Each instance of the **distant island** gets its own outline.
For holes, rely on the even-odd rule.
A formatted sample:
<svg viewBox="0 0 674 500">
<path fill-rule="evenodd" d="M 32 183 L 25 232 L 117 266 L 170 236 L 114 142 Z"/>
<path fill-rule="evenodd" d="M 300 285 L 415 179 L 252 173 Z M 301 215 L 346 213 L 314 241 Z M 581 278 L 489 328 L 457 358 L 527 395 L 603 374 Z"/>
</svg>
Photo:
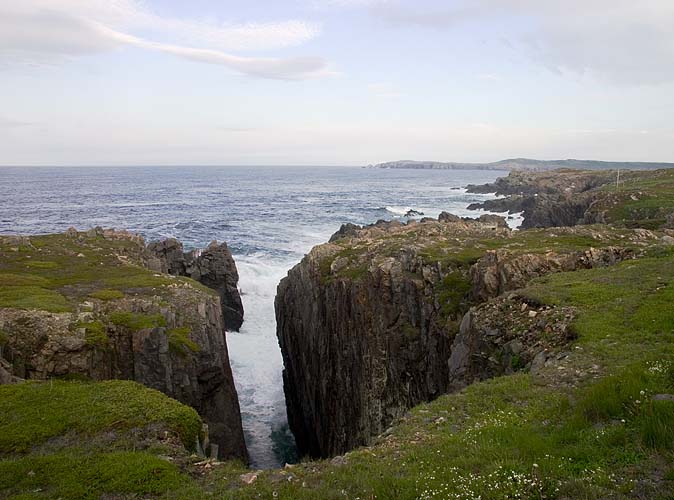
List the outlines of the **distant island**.
<svg viewBox="0 0 674 500">
<path fill-rule="evenodd" d="M 401 169 L 429 169 L 452 170 L 466 170 L 470 169 L 481 170 L 526 170 L 541 171 L 558 169 L 562 168 L 592 170 L 618 169 L 644 170 L 670 168 L 674 168 L 674 163 L 640 162 L 617 162 L 569 159 L 561 160 L 541 160 L 521 158 L 507 159 L 489 163 L 471 163 L 401 160 L 370 165 L 369 168 Z"/>
</svg>

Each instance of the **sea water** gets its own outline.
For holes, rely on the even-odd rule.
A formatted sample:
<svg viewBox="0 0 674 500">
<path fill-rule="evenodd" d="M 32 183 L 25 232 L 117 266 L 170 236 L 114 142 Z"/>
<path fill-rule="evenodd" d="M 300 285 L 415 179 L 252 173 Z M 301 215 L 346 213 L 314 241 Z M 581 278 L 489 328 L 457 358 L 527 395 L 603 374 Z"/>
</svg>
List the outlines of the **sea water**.
<svg viewBox="0 0 674 500">
<path fill-rule="evenodd" d="M 382 219 L 406 219 L 405 214 L 412 209 L 434 218 L 444 210 L 462 216 L 479 216 L 476 212 L 466 211 L 467 205 L 493 196 L 466 194 L 465 185 L 490 182 L 506 173 L 494 171 L 407 170 L 341 167 L 123 167 L 119 168 L 42 167 L 38 168 L 0 168 L 0 234 L 31 234 L 61 232 L 72 226 L 82 230 L 96 226 L 122 228 L 142 234 L 149 241 L 167 237 L 179 238 L 187 248 L 204 247 L 212 240 L 227 241 L 238 266 L 245 319 L 241 331 L 227 333 L 230 358 L 240 401 L 245 435 L 253 468 L 277 467 L 295 459 L 293 440 L 288 429 L 282 381 L 282 359 L 275 334 L 274 299 L 278 283 L 312 246 L 324 242 L 344 223 L 367 224 Z"/>
</svg>

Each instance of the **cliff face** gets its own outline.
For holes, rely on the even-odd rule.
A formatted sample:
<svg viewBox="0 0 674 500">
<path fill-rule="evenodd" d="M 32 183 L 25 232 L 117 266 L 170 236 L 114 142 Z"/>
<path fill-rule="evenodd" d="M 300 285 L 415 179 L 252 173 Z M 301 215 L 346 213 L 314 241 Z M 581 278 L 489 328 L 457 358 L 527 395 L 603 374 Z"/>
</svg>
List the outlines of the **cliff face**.
<svg viewBox="0 0 674 500">
<path fill-rule="evenodd" d="M 327 245 L 313 250 L 280 284 L 276 303 L 278 335 L 285 362 L 284 383 L 290 425 L 300 451 L 315 456 L 331 456 L 366 443 L 371 436 L 381 433 L 388 424 L 416 403 L 436 397 L 446 389 L 447 361 L 451 339 L 445 332 L 445 322 L 433 301 L 433 286 L 439 279 L 439 271 L 411 260 L 406 262 L 390 259 L 371 269 L 366 280 L 332 280 L 326 283 L 320 269 L 324 261 L 334 255 L 341 248 Z"/>
<path fill-rule="evenodd" d="M 129 379 L 158 390 L 196 409 L 209 426 L 210 441 L 218 445 L 220 457 L 247 460 L 238 400 L 229 363 L 220 298 L 217 294 L 187 279 L 158 274 L 137 265 L 147 263 L 148 256 L 142 240 L 121 233 L 99 232 L 89 236 L 71 231 L 68 235 L 25 238 L 19 247 L 11 247 L 13 240 L 0 239 L 3 262 L 0 266 L 0 358 L 12 376 L 24 379 L 81 378 L 94 380 Z M 32 303 L 12 302 L 7 298 L 22 295 L 34 298 Z"/>
<path fill-rule="evenodd" d="M 206 249 L 184 252 L 182 243 L 175 239 L 172 238 L 149 244 L 147 249 L 155 259 L 150 258 L 150 266 L 158 271 L 177 276 L 184 276 L 189 277 L 218 292 L 221 302 L 224 325 L 227 330 L 238 331 L 243 323 L 243 307 L 238 288 L 239 277 L 233 257 L 226 243 L 212 242 Z"/>
<path fill-rule="evenodd" d="M 494 193 L 505 197 L 470 205 L 468 209 L 482 209 L 498 212 L 523 212 L 523 228 L 572 226 L 584 224 L 609 223 L 630 227 L 657 228 L 673 228 L 674 206 L 672 201 L 674 194 L 674 169 L 649 171 L 587 171 L 563 170 L 548 172 L 529 172 L 515 171 L 491 184 L 467 187 L 469 192 L 480 193 Z"/>
<path fill-rule="evenodd" d="M 365 228 L 346 227 L 327 244 L 316 247 L 280 282 L 276 303 L 278 336 L 285 363 L 284 384 L 290 425 L 301 453 L 325 458 L 368 443 L 411 407 L 469 382 L 531 366 L 538 353 L 548 349 L 544 341 L 547 325 L 538 325 L 544 317 L 557 318 L 556 312 L 541 312 L 538 324 L 522 309 L 531 334 L 515 336 L 511 328 L 495 328 L 492 323 L 501 319 L 497 296 L 505 291 L 520 288 L 535 277 L 549 273 L 604 266 L 632 257 L 640 247 L 658 240 L 653 234 L 620 233 L 598 228 L 559 229 L 554 231 L 512 232 L 491 221 L 472 222 L 444 216 L 443 222 L 427 219 L 421 223 L 381 223 Z M 552 328 L 564 342 L 570 336 L 551 319 Z"/>
</svg>

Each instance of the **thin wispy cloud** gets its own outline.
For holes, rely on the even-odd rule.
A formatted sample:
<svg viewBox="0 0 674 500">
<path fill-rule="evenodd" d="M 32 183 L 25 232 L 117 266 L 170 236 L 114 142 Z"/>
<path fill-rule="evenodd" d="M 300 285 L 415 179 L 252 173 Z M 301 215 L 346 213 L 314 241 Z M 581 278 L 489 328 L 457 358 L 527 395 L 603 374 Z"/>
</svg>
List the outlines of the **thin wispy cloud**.
<svg viewBox="0 0 674 500">
<path fill-rule="evenodd" d="M 564 2 L 548 2 L 537 0 L 475 0 L 469 3 L 456 3 L 452 5 L 435 1 L 420 1 L 413 4 L 396 0 L 369 3 L 369 12 L 376 18 L 391 25 L 423 27 L 447 30 L 468 22 L 491 22 L 500 30 L 510 30 L 517 48 L 538 63 L 560 74 L 567 72 L 592 75 L 613 82 L 633 84 L 650 84 L 674 81 L 674 3 L 670 0 L 571 0 Z"/>
<path fill-rule="evenodd" d="M 330 75 L 327 63 L 320 57 L 273 58 L 234 55 L 227 51 L 268 50 L 279 49 L 302 44 L 320 35 L 320 26 L 302 21 L 291 20 L 274 23 L 226 24 L 211 21 L 185 20 L 161 17 L 145 9 L 136 0 L 22 0 L 22 3 L 0 3 L 0 59 L 31 64 L 52 64 L 66 59 L 109 51 L 130 46 L 163 53 L 198 62 L 221 65 L 239 73 L 255 77 L 283 79 L 304 79 Z M 142 34 L 151 32 L 151 38 Z"/>
</svg>

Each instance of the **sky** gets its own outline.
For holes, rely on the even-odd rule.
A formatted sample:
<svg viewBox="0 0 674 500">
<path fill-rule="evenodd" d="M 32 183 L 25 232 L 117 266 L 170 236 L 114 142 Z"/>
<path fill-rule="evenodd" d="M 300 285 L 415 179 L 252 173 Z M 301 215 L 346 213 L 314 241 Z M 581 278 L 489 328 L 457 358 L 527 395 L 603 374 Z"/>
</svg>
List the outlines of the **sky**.
<svg viewBox="0 0 674 500">
<path fill-rule="evenodd" d="M 515 157 L 548 159 L 569 158 L 629 161 L 674 161 L 674 0 L 303 0 L 0 0 L 0 165 L 362 165 L 400 159 L 483 162 Z"/>
</svg>

